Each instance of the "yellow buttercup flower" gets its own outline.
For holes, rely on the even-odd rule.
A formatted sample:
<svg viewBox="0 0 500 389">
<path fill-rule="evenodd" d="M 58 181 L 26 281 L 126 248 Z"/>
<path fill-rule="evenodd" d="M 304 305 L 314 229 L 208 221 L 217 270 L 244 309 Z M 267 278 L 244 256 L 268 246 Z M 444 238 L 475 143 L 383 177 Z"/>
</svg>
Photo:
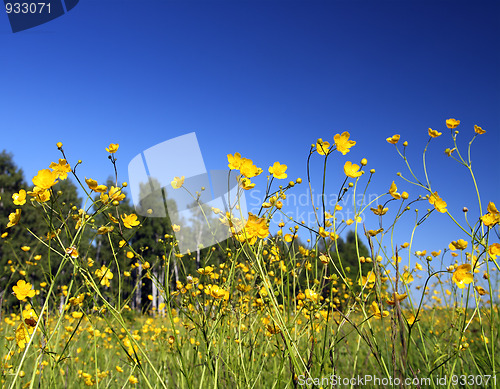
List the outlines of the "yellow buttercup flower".
<svg viewBox="0 0 500 389">
<path fill-rule="evenodd" d="M 251 189 L 255 187 L 255 183 L 252 183 L 251 180 L 245 177 L 238 177 L 238 183 L 241 188 L 245 190 L 247 190 Z"/>
<path fill-rule="evenodd" d="M 460 250 L 464 250 L 467 248 L 468 242 L 462 239 L 460 239 L 456 241 L 452 241 L 449 245 L 449 248 L 453 251 Z"/>
<path fill-rule="evenodd" d="M 376 301 L 373 301 L 370 308 L 372 312 L 375 317 L 380 318 L 389 316 L 389 312 L 385 310 L 381 312 L 379 306 Z"/>
<path fill-rule="evenodd" d="M 349 140 L 350 136 L 349 132 L 346 131 L 341 134 L 337 134 L 334 136 L 334 140 L 337 150 L 343 154 L 344 155 L 349 152 L 351 147 L 353 147 L 356 143 L 355 141 Z"/>
<path fill-rule="evenodd" d="M 471 283 L 472 281 L 473 283 L 473 275 L 471 274 L 471 270 L 472 268 L 470 264 L 463 264 L 459 266 L 458 266 L 454 272 L 452 277 L 452 281 L 460 288 L 463 289 L 466 285 Z"/>
<path fill-rule="evenodd" d="M 397 192 L 397 187 L 394 181 L 393 181 L 389 190 L 390 195 L 395 199 L 397 200 L 401 199 L 401 194 Z"/>
<path fill-rule="evenodd" d="M 23 189 L 21 189 L 18 193 L 14 193 L 12 196 L 13 202 L 15 205 L 24 205 L 26 202 L 26 191 Z"/>
<path fill-rule="evenodd" d="M 66 248 L 65 252 L 73 258 L 78 258 L 79 254 L 77 250 L 74 246 L 73 246 Z"/>
<path fill-rule="evenodd" d="M 273 166 L 269 167 L 269 173 L 273 175 L 274 178 L 281 179 L 286 179 L 287 177 L 286 171 L 287 169 L 287 165 L 281 164 L 278 162 L 274 162 Z"/>
<path fill-rule="evenodd" d="M 400 139 L 400 135 L 398 134 L 393 135 L 392 137 L 386 138 L 386 141 L 391 144 L 395 144 L 394 145 L 398 143 Z"/>
<path fill-rule="evenodd" d="M 111 143 L 107 149 L 106 147 L 106 151 L 107 151 L 112 154 L 113 154 L 114 152 L 115 154 L 119 147 L 119 144 L 113 144 Z"/>
<path fill-rule="evenodd" d="M 445 153 L 449 158 L 452 154 L 456 149 L 456 148 L 451 149 L 449 148 L 448 148 L 446 150 L 445 148 Z"/>
<path fill-rule="evenodd" d="M 249 217 L 243 229 L 237 236 L 238 240 L 241 242 L 248 241 L 249 244 L 254 244 L 258 238 L 266 238 L 269 234 L 269 228 L 267 225 L 267 221 L 263 218 L 259 218 L 253 214 L 249 212 Z"/>
<path fill-rule="evenodd" d="M 197 272 L 201 275 L 208 275 L 212 273 L 214 269 L 212 266 L 207 266 L 204 268 L 197 269 Z"/>
<path fill-rule="evenodd" d="M 381 216 L 386 214 L 388 210 L 388 207 L 384 208 L 383 205 L 380 204 L 376 207 L 378 208 L 370 208 L 371 211 L 376 215 L 377 215 Z"/>
<path fill-rule="evenodd" d="M 397 292 L 394 292 L 392 298 L 388 298 L 386 301 L 388 305 L 394 306 L 396 302 L 396 300 L 399 301 L 401 301 L 408 297 L 406 293 L 402 294 L 398 294 Z"/>
<path fill-rule="evenodd" d="M 500 256 L 500 244 L 498 243 L 492 243 L 488 248 L 488 252 L 490 256 L 492 259 L 496 259 L 497 256 Z"/>
<path fill-rule="evenodd" d="M 15 332 L 15 336 L 16 342 L 18 346 L 20 349 L 24 349 L 27 343 L 29 342 L 30 338 L 30 334 L 33 333 L 33 329 L 30 327 L 27 329 L 24 323 L 20 323 Z"/>
<path fill-rule="evenodd" d="M 448 128 L 453 129 L 457 127 L 460 124 L 460 120 L 456 120 L 456 119 L 451 118 L 446 120 L 446 124 Z"/>
<path fill-rule="evenodd" d="M 239 153 L 235 153 L 234 156 L 232 154 L 228 154 L 227 157 L 229 163 L 228 166 L 231 170 L 238 170 L 244 160 L 241 156 L 241 154 Z"/>
<path fill-rule="evenodd" d="M 224 298 L 226 301 L 229 297 L 229 292 L 220 287 L 216 285 L 210 285 L 205 289 L 205 293 L 209 294 L 211 296 L 216 299 L 220 299 Z"/>
<path fill-rule="evenodd" d="M 128 380 L 130 384 L 133 384 L 134 385 L 138 383 L 138 379 L 135 376 L 131 375 Z"/>
<path fill-rule="evenodd" d="M 107 191 L 107 187 L 104 185 L 98 185 L 97 181 L 90 178 L 89 179 L 85 178 L 85 181 L 90 189 L 96 192 L 100 193 L 104 193 Z"/>
<path fill-rule="evenodd" d="M 48 169 L 39 170 L 37 175 L 33 177 L 32 181 L 35 186 L 42 189 L 48 189 L 50 188 L 57 183 L 57 178 L 58 174 L 54 171 L 52 171 Z"/>
<path fill-rule="evenodd" d="M 128 214 L 124 214 L 121 218 L 125 227 L 130 229 L 131 228 L 140 224 L 140 222 L 141 221 L 137 220 L 137 215 L 133 214 L 127 215 Z"/>
<path fill-rule="evenodd" d="M 429 203 L 434 206 L 437 211 L 441 213 L 446 213 L 447 211 L 447 204 L 443 199 L 439 197 L 437 192 L 435 192 L 429 196 Z"/>
<path fill-rule="evenodd" d="M 34 297 L 36 293 L 34 289 L 32 289 L 32 285 L 23 280 L 18 280 L 17 285 L 13 286 L 13 291 L 18 300 L 25 300 L 27 296 L 28 297 L 30 298 Z"/>
<path fill-rule="evenodd" d="M 57 174 L 57 178 L 61 178 L 59 179 L 64 180 L 67 178 L 67 173 L 71 172 L 71 168 L 70 166 L 65 159 L 59 159 L 59 163 L 52 162 L 49 167 Z"/>
<path fill-rule="evenodd" d="M 433 130 L 430 128 L 429 127 L 428 132 L 429 136 L 432 138 L 436 138 L 442 135 L 442 133 L 437 131 L 438 130 Z"/>
<path fill-rule="evenodd" d="M 104 265 L 102 265 L 101 269 L 96 269 L 95 274 L 97 277 L 101 279 L 100 281 L 101 285 L 104 285 L 108 287 L 110 286 L 110 281 L 113 277 L 113 275 L 111 271 Z"/>
<path fill-rule="evenodd" d="M 479 295 L 484 296 L 482 295 L 487 295 L 488 293 L 484 288 L 478 285 L 476 286 L 475 287 L 475 288 Z"/>
<path fill-rule="evenodd" d="M 311 289 L 305 289 L 304 292 L 306 299 L 310 300 L 314 302 L 318 302 L 320 296 L 318 293 Z"/>
<path fill-rule="evenodd" d="M 475 133 L 479 134 L 483 134 L 487 132 L 480 127 L 481 126 L 474 125 L 474 127 Z"/>
<path fill-rule="evenodd" d="M 360 166 L 349 161 L 347 161 L 344 166 L 344 172 L 348 177 L 355 178 L 360 177 L 363 173 L 364 172 L 360 171 L 359 172 Z"/>
<path fill-rule="evenodd" d="M 184 183 L 185 179 L 185 176 L 180 176 L 182 177 L 173 177 L 175 178 L 171 181 L 171 185 L 174 189 L 178 189 L 181 188 Z"/>
<path fill-rule="evenodd" d="M 492 227 L 498 223 L 500 223 L 500 214 L 496 207 L 496 206 L 493 202 L 489 202 L 488 207 L 487 206 L 488 213 L 482 216 L 481 219 L 484 225 L 489 226 L 487 227 Z"/>
<path fill-rule="evenodd" d="M 106 204 L 110 202 L 118 201 L 118 202 L 123 200 L 126 196 L 125 194 L 121 192 L 121 188 L 112 186 L 109 190 L 108 194 L 104 193 L 101 193 L 100 197 L 102 202 Z"/>
<path fill-rule="evenodd" d="M 251 178 L 257 176 L 262 173 L 262 169 L 253 164 L 253 161 L 249 159 L 242 159 L 242 162 L 239 169 L 242 175 L 246 177 L 247 178 Z"/>
<path fill-rule="evenodd" d="M 319 155 L 328 155 L 329 153 L 330 143 L 326 141 L 323 141 L 320 137 L 317 141 L 316 145 L 316 149 Z"/>
<path fill-rule="evenodd" d="M 21 214 L 21 209 L 16 209 L 16 211 L 10 214 L 9 217 L 9 221 L 7 225 L 7 228 L 9 228 L 15 225 L 19 222 Z"/>
</svg>

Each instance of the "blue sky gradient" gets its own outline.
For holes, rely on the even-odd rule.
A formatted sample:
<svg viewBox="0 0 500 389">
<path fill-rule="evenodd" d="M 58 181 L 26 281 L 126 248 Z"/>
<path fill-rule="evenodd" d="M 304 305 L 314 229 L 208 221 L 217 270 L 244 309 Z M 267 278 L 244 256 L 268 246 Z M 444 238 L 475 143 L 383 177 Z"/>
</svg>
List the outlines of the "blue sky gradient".
<svg viewBox="0 0 500 389">
<path fill-rule="evenodd" d="M 395 176 L 398 171 L 409 177 L 406 167 L 386 138 L 396 133 L 409 142 L 408 155 L 419 178 L 424 180 L 421 153 L 428 139 L 428 127 L 444 132 L 429 145 L 427 164 L 433 186 L 447 202 L 449 211 L 463 222 L 462 207 L 469 207 L 471 220 L 478 216 L 474 188 L 466 170 L 444 154 L 444 149 L 453 145 L 444 121 L 451 117 L 461 120 L 459 142 L 463 152 L 474 134 L 473 125 L 479 125 L 488 132 L 475 140 L 472 158 L 484 208 L 489 200 L 499 202 L 498 154 L 500 143 L 500 3 L 493 1 L 256 1 L 81 1 L 70 13 L 41 26 L 14 34 L 10 30 L 6 13 L 0 16 L 0 46 L 2 50 L 1 84 L 4 92 L 0 106 L 1 136 L 0 148 L 13 153 L 16 164 L 22 167 L 28 180 L 60 156 L 55 145 L 60 140 L 72 165 L 81 158 L 80 175 L 103 181 L 113 173 L 105 148 L 111 143 L 121 144 L 117 156 L 120 181 L 128 181 L 127 168 L 129 161 L 144 150 L 168 139 L 195 131 L 208 169 L 226 169 L 226 154 L 239 152 L 265 170 L 277 160 L 288 165 L 288 178 L 306 177 L 306 161 L 310 145 L 320 137 L 332 143 L 334 135 L 348 130 L 357 144 L 346 157 L 336 152 L 328 165 L 326 194 L 336 194 L 345 177 L 342 168 L 346 160 L 358 163 L 364 157 L 368 159 L 368 169 L 377 169 L 367 194 L 380 195 L 387 192 L 392 181 L 412 195 L 426 194 Z M 445 215 L 434 213 L 416 233 L 414 250 L 438 250 L 464 235 Z M 398 245 L 410 239 L 414 214 L 405 216 L 394 237 Z M 319 191 L 322 165 L 320 156 L 315 156 L 312 163 L 313 186 Z M 377 228 L 377 219 L 367 219 L 367 228 Z M 305 184 L 294 189 L 297 195 L 307 192 Z M 265 179 L 260 178 L 256 190 L 264 191 Z M 292 209 L 300 215 L 306 208 Z M 391 202 L 390 212 L 395 212 L 396 206 Z"/>
</svg>

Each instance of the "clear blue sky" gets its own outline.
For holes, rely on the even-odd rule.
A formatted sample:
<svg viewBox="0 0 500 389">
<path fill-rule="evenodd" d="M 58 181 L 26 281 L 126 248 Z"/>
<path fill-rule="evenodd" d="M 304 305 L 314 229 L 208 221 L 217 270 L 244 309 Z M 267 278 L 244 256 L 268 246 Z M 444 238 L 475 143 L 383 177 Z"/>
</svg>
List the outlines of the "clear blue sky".
<svg viewBox="0 0 500 389">
<path fill-rule="evenodd" d="M 305 177 L 305 164 L 310 144 L 320 137 L 331 142 L 335 134 L 348 130 L 357 144 L 345 157 L 337 152 L 329 164 L 327 193 L 336 193 L 344 178 L 342 167 L 347 159 L 357 163 L 365 156 L 377 172 L 368 193 L 383 194 L 393 180 L 412 195 L 421 193 L 394 175 L 398 170 L 408 175 L 402 160 L 384 139 L 397 132 L 410 144 L 408 152 L 416 171 L 422 179 L 421 152 L 428 138 L 427 127 L 442 131 L 444 135 L 430 143 L 428 162 L 432 185 L 448 203 L 450 211 L 462 220 L 462 206 L 478 211 L 472 185 L 466 171 L 442 153 L 452 143 L 444 121 L 451 117 L 461 120 L 459 140 L 463 148 L 472 137 L 474 123 L 488 131 L 476 140 L 472 156 L 485 207 L 488 200 L 499 202 L 498 154 L 500 143 L 500 3 L 496 1 L 211 1 L 132 1 L 86 0 L 60 18 L 35 28 L 14 34 L 10 30 L 6 13 L 0 16 L 1 84 L 3 93 L 0 106 L 1 134 L 0 148 L 11 152 L 28 180 L 59 157 L 55 142 L 62 141 L 70 163 L 82 158 L 81 175 L 104 181 L 112 172 L 105 149 L 111 142 L 121 144 L 117 154 L 120 181 L 128 181 L 127 168 L 129 161 L 140 152 L 165 140 L 195 131 L 208 169 L 224 169 L 227 165 L 226 154 L 239 152 L 266 170 L 275 160 L 288 165 L 289 178 Z M 436 214 L 417 232 L 415 250 L 436 250 L 463 236 L 442 214 Z M 408 240 L 412 221 L 408 216 L 397 233 L 398 244 Z M 320 158 L 313 162 L 315 188 L 319 188 Z M 376 228 L 375 220 L 370 218 L 368 228 Z M 295 193 L 306 193 L 305 185 Z"/>
</svg>

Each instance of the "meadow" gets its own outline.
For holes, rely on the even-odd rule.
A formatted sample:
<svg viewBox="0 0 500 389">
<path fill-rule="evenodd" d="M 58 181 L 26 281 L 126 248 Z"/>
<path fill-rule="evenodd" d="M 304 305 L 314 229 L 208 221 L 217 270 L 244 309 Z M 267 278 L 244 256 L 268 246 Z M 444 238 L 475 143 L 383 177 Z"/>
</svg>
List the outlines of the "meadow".
<svg viewBox="0 0 500 389">
<path fill-rule="evenodd" d="M 481 127 L 459 129 L 460 120 L 444 120 L 442 132 L 428 128 L 429 139 L 423 150 L 423 177 L 419 177 L 406 155 L 407 144 L 398 133 L 385 139 L 406 169 L 383 194 L 354 209 L 352 219 L 340 218 L 343 196 L 365 196 L 376 175 L 366 159 L 349 162 L 349 151 L 356 145 L 355 135 L 345 132 L 313 141 L 306 161 L 308 177 L 288 178 L 286 161 L 274 162 L 264 169 L 237 152 L 228 155 L 228 173 L 235 173 L 240 195 L 254 189 L 253 178 L 267 175 L 266 194 L 259 212 L 243 215 L 237 200 L 229 211 L 205 207 L 198 192 L 191 195 L 199 207 L 198 221 L 213 230 L 226 228 L 231 237 L 214 245 L 181 253 L 178 237 L 195 235 L 196 224 L 173 225 L 168 218 L 139 217 L 126 198 L 127 183 L 121 181 L 115 164 L 120 144 L 110 144 L 106 149 L 113 178 L 104 184 L 78 174 L 79 164 L 59 142 L 55 148 L 61 155 L 51 165 L 41 169 L 28 186 L 4 154 L 2 159 L 4 176 L 0 176 L 2 209 L 0 255 L 1 268 L 0 379 L 4 388 L 140 387 L 145 388 L 267 388 L 332 387 L 496 388 L 497 384 L 499 336 L 499 213 L 493 199 L 482 200 L 470 161 L 474 138 L 489 136 Z M 429 145 L 439 136 L 449 136 L 454 147 L 443 151 L 464 167 L 477 194 L 478 215 L 465 209 L 459 214 L 451 214 L 439 192 L 439 178 L 431 186 L 426 161 Z M 270 222 L 286 217 L 285 199 L 301 184 L 324 193 L 327 162 L 333 158 L 342 158 L 344 182 L 338 185 L 338 203 L 332 207 L 310 198 L 317 224 L 309 225 L 293 218 L 279 224 L 278 231 L 270 233 Z M 413 234 L 418 229 L 425 229 L 427 218 L 449 218 L 456 224 L 457 240 L 438 251 L 413 246 Z M 394 242 L 392 237 L 402 216 L 410 212 L 416 215 L 412 233 L 405 242 Z M 312 159 L 323 163 L 323 182 L 313 182 L 309 173 Z M 172 177 L 171 188 L 183 192 L 185 177 Z M 362 222 L 364 213 L 377 215 L 378 225 L 369 226 Z M 460 136 L 469 137 L 468 150 L 460 150 L 456 139 Z M 68 177 L 87 195 L 80 200 Z M 412 194 L 397 189 L 402 178 Z M 300 238 L 305 229 L 310 239 Z"/>
</svg>

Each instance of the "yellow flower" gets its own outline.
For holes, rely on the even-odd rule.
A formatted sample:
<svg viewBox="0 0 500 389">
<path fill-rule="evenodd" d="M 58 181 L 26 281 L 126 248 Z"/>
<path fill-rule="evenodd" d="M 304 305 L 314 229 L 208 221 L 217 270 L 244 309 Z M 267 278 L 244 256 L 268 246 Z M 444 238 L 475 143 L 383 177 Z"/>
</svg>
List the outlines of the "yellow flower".
<svg viewBox="0 0 500 389">
<path fill-rule="evenodd" d="M 121 218 L 125 227 L 130 229 L 131 228 L 140 224 L 139 220 L 137 220 L 137 215 L 133 214 L 127 215 L 128 214 L 124 214 Z"/>
<path fill-rule="evenodd" d="M 123 369 L 119 366 L 118 365 L 115 367 L 117 372 L 123 373 Z"/>
<path fill-rule="evenodd" d="M 317 141 L 316 145 L 316 149 L 319 155 L 328 155 L 329 153 L 330 143 L 326 141 L 323 141 L 320 137 Z"/>
<path fill-rule="evenodd" d="M 138 380 L 135 376 L 131 375 L 128 380 L 130 384 L 137 384 L 138 382 Z"/>
<path fill-rule="evenodd" d="M 389 190 L 390 195 L 395 199 L 398 200 L 401 198 L 401 193 L 400 195 L 397 191 L 397 187 L 394 181 L 393 181 Z"/>
<path fill-rule="evenodd" d="M 341 134 L 342 135 L 336 134 L 334 137 L 334 141 L 336 145 L 337 150 L 343 154 L 344 155 L 349 152 L 351 147 L 353 147 L 356 143 L 355 141 L 349 140 L 350 134 L 346 131 Z"/>
<path fill-rule="evenodd" d="M 34 297 L 36 293 L 34 289 L 32 289 L 32 285 L 23 280 L 18 280 L 17 285 L 13 286 L 13 291 L 17 298 L 17 299 L 22 301 L 26 299 L 26 296 L 30 298 Z"/>
<path fill-rule="evenodd" d="M 483 224 L 489 227 L 493 227 L 495 224 L 500 223 L 500 214 L 495 205 L 493 202 L 489 202 L 488 207 L 487 206 L 488 213 L 482 216 L 481 219 L 483 223 Z"/>
<path fill-rule="evenodd" d="M 452 281 L 455 282 L 458 287 L 462 289 L 464 288 L 466 284 L 470 284 L 473 280 L 473 276 L 470 272 L 472 268 L 470 264 L 463 264 L 459 266 L 458 266 L 454 272 L 452 277 Z"/>
<path fill-rule="evenodd" d="M 320 296 L 318 293 L 311 289 L 305 289 L 304 292 L 306 299 L 310 300 L 317 303 Z"/>
<path fill-rule="evenodd" d="M 500 256 L 500 244 L 498 243 L 492 243 L 488 248 L 488 252 L 490 256 L 492 259 L 496 259 L 497 256 Z"/>
<path fill-rule="evenodd" d="M 364 172 L 360 171 L 359 172 L 360 166 L 356 164 L 352 164 L 352 162 L 348 161 L 347 161 L 344 166 L 344 172 L 346 175 L 347 176 L 353 178 L 360 177 L 363 173 Z"/>
<path fill-rule="evenodd" d="M 57 142 L 56 147 L 57 145 L 58 149 L 61 149 L 63 146 L 62 142 Z"/>
<path fill-rule="evenodd" d="M 181 228 L 179 225 L 173 224 L 172 226 L 172 230 L 175 232 L 179 232 Z"/>
<path fill-rule="evenodd" d="M 451 149 L 449 148 L 448 148 L 446 150 L 445 148 L 445 153 L 449 158 L 452 154 L 456 149 L 456 148 Z"/>
<path fill-rule="evenodd" d="M 435 192 L 429 196 L 429 203 L 433 205 L 438 212 L 442 213 L 446 213 L 447 211 L 447 204 L 443 199 L 439 197 L 437 192 Z"/>
<path fill-rule="evenodd" d="M 370 271 L 369 272 L 366 276 L 362 276 L 358 281 L 358 284 L 369 289 L 373 288 L 374 285 L 376 281 L 376 277 L 374 272 Z"/>
<path fill-rule="evenodd" d="M 386 141 L 391 144 L 397 144 L 400 139 L 400 135 L 398 134 L 393 135 L 392 137 L 386 138 Z"/>
<path fill-rule="evenodd" d="M 102 265 L 101 269 L 96 269 L 95 274 L 97 277 L 101 279 L 100 281 L 101 285 L 104 285 L 108 287 L 110 286 L 110 281 L 113 277 L 113 275 L 111 271 L 104 265 Z"/>
<path fill-rule="evenodd" d="M 59 159 L 59 163 L 52 162 L 49 167 L 57 174 L 57 178 L 61 178 L 59 179 L 64 180 L 67 178 L 67 173 L 71 172 L 71 168 L 70 166 L 65 159 Z"/>
<path fill-rule="evenodd" d="M 13 202 L 15 205 L 24 205 L 26 202 L 26 191 L 23 189 L 21 189 L 18 193 L 14 193 L 12 196 Z"/>
<path fill-rule="evenodd" d="M 390 298 L 386 299 L 387 304 L 393 306 L 395 305 L 396 301 L 400 301 L 404 300 L 407 296 L 407 294 L 406 293 L 402 294 L 398 294 L 397 292 L 394 292 L 392 298 Z"/>
<path fill-rule="evenodd" d="M 251 180 L 245 177 L 238 177 L 238 183 L 241 188 L 245 190 L 247 190 L 251 189 L 255 187 L 255 183 L 252 183 Z"/>
<path fill-rule="evenodd" d="M 125 198 L 125 194 L 121 192 L 121 188 L 120 188 L 112 186 L 109 190 L 108 194 L 103 193 L 102 192 L 100 197 L 102 202 L 106 204 L 111 201 L 112 202 L 117 201 L 121 201 Z"/>
<path fill-rule="evenodd" d="M 208 275 L 212 273 L 214 269 L 212 266 L 207 266 L 204 268 L 197 269 L 197 272 L 201 275 Z"/>
<path fill-rule="evenodd" d="M 71 316 L 76 319 L 80 319 L 83 315 L 83 313 L 81 312 L 73 312 Z"/>
<path fill-rule="evenodd" d="M 73 258 L 78 258 L 79 254 L 76 248 L 72 246 L 73 247 L 66 248 L 65 252 Z"/>
<path fill-rule="evenodd" d="M 388 208 L 384 208 L 383 205 L 380 204 L 376 207 L 378 208 L 370 208 L 371 211 L 376 215 L 377 215 L 381 216 L 386 214 L 388 210 Z"/>
<path fill-rule="evenodd" d="M 376 301 L 373 301 L 371 305 L 371 310 L 374 316 L 378 318 L 386 317 L 389 316 L 389 312 L 385 310 L 381 312 L 379 307 Z"/>
<path fill-rule="evenodd" d="M 15 225 L 19 222 L 21 214 L 21 209 L 16 209 L 16 211 L 10 214 L 9 217 L 9 221 L 7 225 L 7 228 L 9 228 Z"/>
<path fill-rule="evenodd" d="M 240 166 L 240 170 L 241 174 L 247 178 L 251 178 L 257 176 L 262 173 L 262 169 L 257 167 L 258 166 L 254 165 L 252 160 L 243 158 Z"/>
<path fill-rule="evenodd" d="M 456 119 L 451 118 L 446 120 L 446 124 L 448 128 L 453 129 L 457 127 L 460 124 L 460 120 L 456 120 Z"/>
<path fill-rule="evenodd" d="M 429 136 L 432 138 L 436 138 L 442 135 L 442 133 L 437 131 L 438 130 L 433 130 L 430 128 L 429 127 L 428 132 Z"/>
<path fill-rule="evenodd" d="M 113 231 L 114 229 L 114 227 L 112 226 L 102 226 L 98 228 L 97 233 L 97 234 L 102 235 L 104 235 Z"/>
<path fill-rule="evenodd" d="M 34 191 L 27 192 L 27 194 L 33 197 L 35 197 L 36 201 L 40 202 L 40 203 L 48 201 L 50 198 L 50 191 L 47 189 L 40 188 L 35 186 L 33 190 Z"/>
<path fill-rule="evenodd" d="M 414 278 L 411 273 L 406 270 L 405 270 L 403 274 L 401 276 L 401 281 L 406 284 L 408 284 L 414 281 Z"/>
<path fill-rule="evenodd" d="M 104 185 L 98 185 L 97 181 L 94 180 L 90 178 L 89 179 L 85 178 L 85 181 L 90 189 L 96 192 L 103 193 L 104 193 L 107 191 L 107 187 Z"/>
<path fill-rule="evenodd" d="M 287 177 L 286 171 L 287 169 L 287 165 L 281 164 L 279 162 L 275 162 L 272 167 L 269 167 L 269 173 L 273 175 L 275 177 L 273 178 L 282 179 L 286 179 Z"/>
<path fill-rule="evenodd" d="M 267 221 L 263 218 L 259 218 L 251 213 L 249 213 L 249 217 L 247 221 L 243 230 L 239 233 L 237 237 L 240 242 L 248 241 L 249 244 L 254 244 L 258 238 L 266 238 L 269 234 L 269 228 L 267 225 Z"/>
<path fill-rule="evenodd" d="M 467 248 L 468 242 L 462 239 L 457 240 L 459 241 L 453 241 L 449 244 L 449 248 L 453 251 L 460 250 L 464 250 Z"/>
<path fill-rule="evenodd" d="M 33 177 L 32 181 L 35 186 L 42 189 L 48 189 L 50 188 L 57 183 L 57 173 L 48 169 L 39 170 L 37 175 Z"/>
<path fill-rule="evenodd" d="M 484 288 L 478 285 L 475 288 L 479 295 L 484 296 L 482 295 L 487 295 L 488 293 Z"/>
<path fill-rule="evenodd" d="M 238 170 L 243 162 L 244 162 L 244 159 L 241 158 L 241 154 L 239 153 L 235 153 L 234 156 L 230 154 L 227 155 L 228 163 L 229 161 L 228 167 L 232 170 Z"/>
<path fill-rule="evenodd" d="M 107 151 L 112 154 L 117 152 L 116 151 L 118 150 L 119 146 L 119 144 L 112 144 L 112 142 L 109 146 L 109 148 L 106 148 L 106 152 Z"/>
<path fill-rule="evenodd" d="M 30 247 L 28 246 L 23 246 L 22 245 L 21 250 L 26 252 L 29 251 L 30 251 Z"/>
<path fill-rule="evenodd" d="M 30 327 L 29 326 L 27 330 L 23 323 L 20 323 L 15 332 L 15 336 L 16 342 L 18 346 L 20 349 L 24 349 L 26 345 L 29 341 L 30 339 L 30 335 L 33 331 L 34 330 Z"/>
<path fill-rule="evenodd" d="M 474 125 L 474 127 L 475 133 L 479 134 L 483 134 L 487 132 L 480 127 L 481 126 Z"/>
<path fill-rule="evenodd" d="M 182 177 L 174 177 L 174 180 L 171 181 L 171 185 L 174 189 L 178 189 L 181 188 L 184 183 L 185 179 L 185 176 L 180 176 Z"/>
<path fill-rule="evenodd" d="M 210 285 L 205 289 L 205 293 L 209 294 L 211 296 L 216 299 L 220 299 L 224 298 L 226 301 L 229 297 L 229 292 L 228 292 L 222 288 L 216 285 Z"/>
</svg>

